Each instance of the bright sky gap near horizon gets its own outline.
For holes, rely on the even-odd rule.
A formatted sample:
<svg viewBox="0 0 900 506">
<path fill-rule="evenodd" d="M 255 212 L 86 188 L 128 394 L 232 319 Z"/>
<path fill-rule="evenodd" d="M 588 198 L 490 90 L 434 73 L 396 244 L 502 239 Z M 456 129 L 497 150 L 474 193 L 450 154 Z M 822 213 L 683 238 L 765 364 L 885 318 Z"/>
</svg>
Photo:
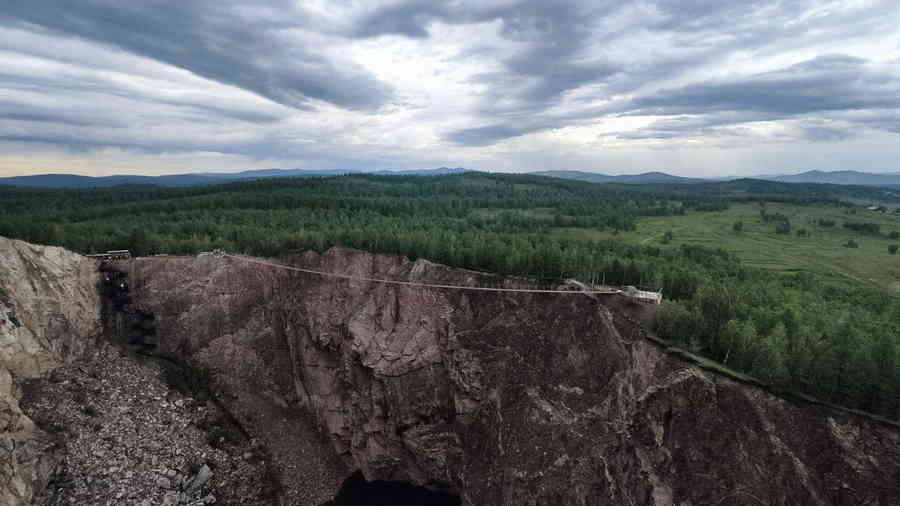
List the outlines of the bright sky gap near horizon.
<svg viewBox="0 0 900 506">
<path fill-rule="evenodd" d="M 900 171 L 900 3 L 895 0 L 784 1 L 652 0 L 629 2 L 599 0 L 361 1 L 203 1 L 31 0 L 0 3 L 0 177 L 53 172 L 89 175 L 224 172 L 264 168 L 352 169 L 405 169 L 447 166 L 497 171 L 582 170 L 613 174 L 660 171 L 686 176 L 730 176 L 822 170 Z"/>
</svg>

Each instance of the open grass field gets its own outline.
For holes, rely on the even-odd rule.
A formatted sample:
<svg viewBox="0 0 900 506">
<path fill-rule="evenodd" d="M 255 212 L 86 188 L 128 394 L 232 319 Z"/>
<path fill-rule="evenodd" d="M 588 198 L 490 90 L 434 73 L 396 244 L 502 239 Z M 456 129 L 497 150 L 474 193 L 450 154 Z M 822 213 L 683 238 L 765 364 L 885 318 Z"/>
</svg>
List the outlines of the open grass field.
<svg viewBox="0 0 900 506">
<path fill-rule="evenodd" d="M 792 272 L 807 271 L 840 281 L 850 280 L 886 288 L 894 292 L 900 292 L 900 254 L 890 255 L 887 248 L 891 244 L 900 244 L 900 240 L 892 240 L 884 236 L 893 231 L 900 231 L 900 215 L 857 209 L 854 214 L 846 214 L 848 210 L 835 207 L 768 203 L 765 208 L 768 214 L 779 213 L 788 217 L 791 225 L 790 235 L 775 233 L 776 222 L 762 222 L 759 204 L 733 204 L 729 210 L 718 212 L 692 212 L 683 216 L 641 218 L 636 231 L 619 232 L 573 229 L 559 230 L 555 233 L 595 239 L 614 238 L 640 244 L 650 244 L 662 247 L 676 247 L 683 243 L 698 244 L 710 247 L 720 247 L 735 253 L 749 265 L 779 271 Z M 845 221 L 878 223 L 881 228 L 881 236 L 863 234 L 843 227 Z M 816 221 L 823 218 L 835 221 L 835 226 L 830 228 L 817 225 Z M 737 221 L 743 222 L 743 231 L 735 232 L 732 225 Z M 672 231 L 673 236 L 669 244 L 663 244 L 666 231 Z M 858 244 L 858 248 L 849 248 L 844 246 L 851 238 Z M 809 235 L 803 237 L 797 235 L 797 230 L 805 228 Z"/>
</svg>

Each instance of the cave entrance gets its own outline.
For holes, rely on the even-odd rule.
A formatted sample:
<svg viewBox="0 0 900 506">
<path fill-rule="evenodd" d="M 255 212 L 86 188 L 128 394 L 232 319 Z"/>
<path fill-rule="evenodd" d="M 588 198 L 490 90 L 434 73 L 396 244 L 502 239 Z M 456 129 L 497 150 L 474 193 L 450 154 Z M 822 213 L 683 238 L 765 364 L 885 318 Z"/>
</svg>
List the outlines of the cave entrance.
<svg viewBox="0 0 900 506">
<path fill-rule="evenodd" d="M 433 491 L 426 488 L 400 482 L 377 481 L 367 482 L 359 470 L 345 481 L 335 498 L 321 506 L 461 506 L 460 497 L 446 493 Z"/>
</svg>

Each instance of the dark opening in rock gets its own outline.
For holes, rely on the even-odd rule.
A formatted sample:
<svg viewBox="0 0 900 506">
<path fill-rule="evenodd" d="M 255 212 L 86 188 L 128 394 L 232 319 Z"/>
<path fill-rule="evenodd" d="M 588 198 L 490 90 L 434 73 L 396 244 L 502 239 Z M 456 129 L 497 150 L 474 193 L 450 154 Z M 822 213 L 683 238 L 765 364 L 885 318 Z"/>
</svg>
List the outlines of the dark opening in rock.
<svg viewBox="0 0 900 506">
<path fill-rule="evenodd" d="M 437 492 L 405 483 L 380 481 L 366 482 L 361 472 L 357 471 L 344 482 L 335 499 L 321 506 L 460 506 L 461 502 L 459 497 L 447 493 Z"/>
</svg>

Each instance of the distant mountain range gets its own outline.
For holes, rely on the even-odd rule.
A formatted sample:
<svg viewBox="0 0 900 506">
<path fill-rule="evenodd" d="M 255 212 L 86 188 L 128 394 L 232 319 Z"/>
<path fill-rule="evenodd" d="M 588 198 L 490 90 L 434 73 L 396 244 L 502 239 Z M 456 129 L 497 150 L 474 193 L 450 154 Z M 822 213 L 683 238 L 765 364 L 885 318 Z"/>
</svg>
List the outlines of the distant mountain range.
<svg viewBox="0 0 900 506">
<path fill-rule="evenodd" d="M 868 173 L 849 170 L 828 172 L 816 170 L 813 170 L 792 175 L 766 176 L 758 176 L 755 178 L 790 183 L 819 183 L 849 185 L 884 186 L 889 186 L 900 185 L 900 172 L 888 173 Z"/>
<path fill-rule="evenodd" d="M 275 169 L 252 170 L 233 173 L 194 173 L 158 176 L 142 176 L 122 175 L 102 177 L 94 177 L 66 174 L 49 174 L 0 178 L 0 185 L 24 186 L 48 188 L 84 188 L 142 184 L 165 186 L 180 186 L 216 184 L 245 180 L 285 177 L 323 177 L 350 174 L 398 175 L 443 175 L 470 172 L 470 169 L 441 167 L 436 169 L 398 170 L 387 170 Z M 828 172 L 813 170 L 791 175 L 773 175 L 754 176 L 750 179 L 755 179 L 788 183 L 807 183 L 876 186 L 900 188 L 900 172 L 890 173 L 870 173 L 854 171 L 838 171 Z M 738 178 L 694 178 L 677 176 L 661 172 L 650 172 L 628 175 L 615 175 L 573 170 L 553 170 L 529 173 L 535 175 L 598 183 L 649 184 L 693 184 L 728 181 Z"/>
<path fill-rule="evenodd" d="M 585 181 L 599 183 L 649 184 L 672 183 L 679 183 L 690 184 L 708 182 L 711 180 L 676 176 L 661 172 L 650 172 L 632 175 L 609 175 L 605 174 L 572 170 L 554 170 L 550 171 L 534 172 L 530 174 L 552 177 Z"/>
<path fill-rule="evenodd" d="M 44 188 L 86 188 L 144 184 L 163 186 L 182 186 L 216 184 L 245 180 L 285 177 L 323 177 L 350 174 L 401 175 L 442 175 L 468 172 L 468 169 L 442 167 L 435 169 L 398 170 L 354 170 L 274 169 L 252 170 L 233 173 L 193 173 L 173 175 L 152 176 L 123 175 L 100 177 L 95 177 L 66 174 L 49 174 L 0 178 L 0 185 L 39 187 Z"/>
<path fill-rule="evenodd" d="M 900 187 L 900 173 L 870 173 L 854 171 L 837 171 L 829 172 L 813 170 L 797 174 L 773 176 L 769 175 L 753 176 L 746 179 L 755 179 L 789 183 L 807 183 L 872 186 Z M 598 173 L 578 171 L 559 171 L 535 172 L 531 174 L 600 183 L 649 184 L 692 184 L 727 181 L 740 178 L 710 178 L 704 179 L 675 176 L 661 172 L 650 172 L 633 175 L 610 175 Z"/>
</svg>

